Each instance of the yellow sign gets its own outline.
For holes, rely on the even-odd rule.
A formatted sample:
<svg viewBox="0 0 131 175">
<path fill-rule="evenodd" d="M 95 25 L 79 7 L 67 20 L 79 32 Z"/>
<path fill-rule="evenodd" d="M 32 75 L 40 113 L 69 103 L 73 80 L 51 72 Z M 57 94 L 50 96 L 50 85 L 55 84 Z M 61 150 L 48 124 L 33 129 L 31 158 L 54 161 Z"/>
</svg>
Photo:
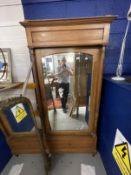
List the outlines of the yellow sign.
<svg viewBox="0 0 131 175">
<path fill-rule="evenodd" d="M 113 154 L 116 161 L 123 175 L 130 175 L 131 173 L 131 168 L 130 159 L 128 145 L 127 143 L 120 143 L 122 144 L 118 144 L 114 146 L 113 150 Z"/>
<path fill-rule="evenodd" d="M 17 122 L 18 123 L 20 123 L 27 115 L 27 114 L 24 108 L 23 104 L 19 104 L 17 105 L 11 109 L 11 110 L 14 115 Z"/>
</svg>

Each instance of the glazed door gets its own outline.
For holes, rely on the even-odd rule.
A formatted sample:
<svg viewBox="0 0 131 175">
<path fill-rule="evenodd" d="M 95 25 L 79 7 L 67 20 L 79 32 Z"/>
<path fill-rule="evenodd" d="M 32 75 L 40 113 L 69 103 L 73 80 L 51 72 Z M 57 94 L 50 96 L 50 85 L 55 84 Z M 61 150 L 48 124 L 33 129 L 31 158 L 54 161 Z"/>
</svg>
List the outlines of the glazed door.
<svg viewBox="0 0 131 175">
<path fill-rule="evenodd" d="M 102 51 L 101 47 L 81 47 L 77 48 L 56 48 L 36 49 L 35 53 L 36 55 L 36 67 L 38 74 L 38 80 L 40 87 L 41 99 L 42 105 L 44 112 L 44 116 L 43 116 L 47 133 L 53 134 L 58 133 L 72 133 L 79 134 L 84 132 L 91 133 L 95 133 L 97 124 L 98 105 L 99 103 L 100 89 L 102 70 L 102 64 L 103 60 L 101 57 Z M 62 78 L 65 78 L 65 82 L 68 81 L 68 87 L 61 86 L 61 78 L 58 74 L 58 68 L 62 63 L 63 57 L 66 61 L 66 65 L 71 72 L 67 79 L 62 74 Z M 62 95 L 65 96 L 66 94 L 65 110 L 63 106 L 64 100 L 62 102 Z"/>
</svg>

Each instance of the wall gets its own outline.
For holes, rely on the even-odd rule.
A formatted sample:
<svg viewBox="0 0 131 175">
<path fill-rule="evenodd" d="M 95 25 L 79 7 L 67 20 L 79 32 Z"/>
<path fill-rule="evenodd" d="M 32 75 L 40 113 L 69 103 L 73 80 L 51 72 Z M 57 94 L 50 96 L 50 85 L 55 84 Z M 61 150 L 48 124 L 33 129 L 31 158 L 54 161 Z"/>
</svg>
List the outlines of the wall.
<svg viewBox="0 0 131 175">
<path fill-rule="evenodd" d="M 24 19 L 22 7 L 20 0 L 10 0 L 12 1 L 6 0 L 7 1 L 1 0 L 0 3 L 0 39 L 0 47 L 12 48 L 11 49 L 12 54 L 13 80 L 16 81 L 24 81 L 25 77 L 26 74 L 28 69 L 27 69 L 29 65 L 29 59 L 28 50 L 26 46 L 27 45 L 25 33 L 23 28 L 19 25 L 19 21 L 21 21 Z M 25 72 L 24 75 L 20 73 L 22 69 L 22 72 Z M 25 61 L 26 59 L 26 63 Z"/>
<path fill-rule="evenodd" d="M 25 81 L 28 70 L 30 63 L 29 52 L 27 47 L 27 43 L 25 31 L 23 27 L 19 24 L 19 22 L 24 20 L 23 8 L 22 7 L 21 0 L 0 0 L 0 47 L 3 48 L 11 48 L 12 60 L 12 73 L 13 81 L 16 82 L 21 82 Z M 6 91 L 6 93 L 1 93 L 0 95 L 0 99 L 9 98 L 7 97 L 15 96 L 19 95 L 21 92 L 21 90 L 17 90 L 15 91 L 11 90 L 13 91 Z M 29 90 L 28 89 L 27 95 L 32 101 L 33 105 L 35 106 L 35 96 L 33 91 Z M 32 81 L 32 78 L 30 78 L 30 81 Z"/>
<path fill-rule="evenodd" d="M 117 66 L 118 60 L 120 53 L 120 49 L 127 21 L 126 20 L 126 15 L 131 1 L 129 0 L 108 0 L 110 1 L 104 0 L 36 0 L 22 0 L 25 18 L 26 19 L 44 19 L 65 18 L 86 17 L 94 16 L 111 15 L 118 15 L 118 19 L 112 24 L 110 38 L 110 42 L 106 50 L 106 55 L 104 73 L 107 74 L 114 74 Z M 130 33 L 129 31 L 126 47 L 124 66 L 124 73 L 126 74 L 130 74 L 131 72 L 131 68 L 130 70 L 131 64 L 131 26 L 130 29 Z"/>
</svg>

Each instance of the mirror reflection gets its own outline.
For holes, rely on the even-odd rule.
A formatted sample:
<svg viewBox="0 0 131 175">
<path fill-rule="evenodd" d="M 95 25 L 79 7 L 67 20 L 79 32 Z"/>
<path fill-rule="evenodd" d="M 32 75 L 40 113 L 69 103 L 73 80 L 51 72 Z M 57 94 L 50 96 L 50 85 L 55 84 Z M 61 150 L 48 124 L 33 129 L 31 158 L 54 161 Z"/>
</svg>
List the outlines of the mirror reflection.
<svg viewBox="0 0 131 175">
<path fill-rule="evenodd" d="M 90 108 L 91 83 L 92 71 L 92 61 L 93 63 L 92 55 L 87 54 L 83 53 L 61 53 L 59 54 L 55 54 L 42 57 L 42 65 L 43 69 L 44 85 L 46 98 L 48 113 L 48 119 L 52 130 L 77 130 L 88 129 L 88 124 Z"/>
</svg>

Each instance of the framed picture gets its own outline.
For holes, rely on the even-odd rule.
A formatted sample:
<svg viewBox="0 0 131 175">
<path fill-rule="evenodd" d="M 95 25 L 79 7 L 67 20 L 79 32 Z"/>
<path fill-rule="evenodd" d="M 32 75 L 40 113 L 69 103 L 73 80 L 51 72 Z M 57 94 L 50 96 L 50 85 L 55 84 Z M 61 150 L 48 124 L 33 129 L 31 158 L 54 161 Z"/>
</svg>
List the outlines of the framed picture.
<svg viewBox="0 0 131 175">
<path fill-rule="evenodd" d="M 0 83 L 12 83 L 11 67 L 11 49 L 7 48 L 3 48 L 1 49 L 0 50 Z"/>
</svg>

